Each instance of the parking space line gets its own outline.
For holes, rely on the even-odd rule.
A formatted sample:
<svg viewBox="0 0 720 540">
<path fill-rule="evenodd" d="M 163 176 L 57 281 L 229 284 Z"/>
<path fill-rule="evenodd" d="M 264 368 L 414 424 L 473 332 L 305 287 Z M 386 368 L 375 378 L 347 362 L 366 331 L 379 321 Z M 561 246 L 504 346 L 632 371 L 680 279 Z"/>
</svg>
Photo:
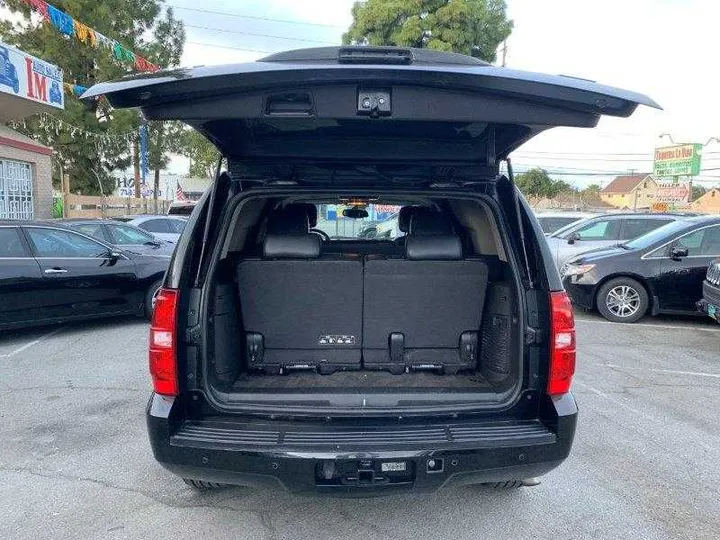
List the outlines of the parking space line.
<svg viewBox="0 0 720 540">
<path fill-rule="evenodd" d="M 614 369 L 624 370 L 647 371 L 670 374 L 694 376 L 698 377 L 719 378 L 720 380 L 720 373 L 701 372 L 687 371 L 652 368 L 632 367 L 621 366 L 610 363 L 603 364 L 603 366 Z"/>
<path fill-rule="evenodd" d="M 588 319 L 576 318 L 575 323 L 604 324 L 617 326 L 638 327 L 644 327 L 664 329 L 701 330 L 699 331 L 720 332 L 720 327 L 716 328 L 699 326 L 673 325 L 669 325 L 646 323 L 634 323 L 630 324 L 624 323 L 618 323 L 610 321 Z"/>
<path fill-rule="evenodd" d="M 54 335 L 60 332 L 64 327 L 59 327 L 48 333 L 43 335 L 36 339 L 14 350 L 9 353 L 0 355 L 0 358 L 9 358 L 18 354 Z"/>
</svg>

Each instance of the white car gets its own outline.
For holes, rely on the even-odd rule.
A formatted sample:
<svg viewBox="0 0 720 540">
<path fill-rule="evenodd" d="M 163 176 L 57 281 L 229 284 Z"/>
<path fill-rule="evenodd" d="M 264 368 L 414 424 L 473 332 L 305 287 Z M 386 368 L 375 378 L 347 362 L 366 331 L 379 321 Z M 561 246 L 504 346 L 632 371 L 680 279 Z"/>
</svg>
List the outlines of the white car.
<svg viewBox="0 0 720 540">
<path fill-rule="evenodd" d="M 140 215 L 138 216 L 126 216 L 132 219 L 123 218 L 123 221 L 151 233 L 157 238 L 176 244 L 184 228 L 187 221 L 187 216 L 171 215 Z"/>
<path fill-rule="evenodd" d="M 636 213 L 626 214 L 619 213 L 598 216 L 582 220 L 573 225 L 565 227 L 550 236 L 545 237 L 557 266 L 562 271 L 563 264 L 570 258 L 588 251 L 613 245 L 636 238 L 671 222 L 676 220 L 678 216 L 670 214 Z"/>
</svg>

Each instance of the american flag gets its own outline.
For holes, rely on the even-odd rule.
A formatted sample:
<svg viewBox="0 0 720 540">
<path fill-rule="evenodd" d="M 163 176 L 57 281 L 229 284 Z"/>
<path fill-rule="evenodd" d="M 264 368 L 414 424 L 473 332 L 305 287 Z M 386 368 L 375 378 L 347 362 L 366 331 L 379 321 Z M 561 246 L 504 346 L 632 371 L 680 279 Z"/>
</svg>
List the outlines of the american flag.
<svg viewBox="0 0 720 540">
<path fill-rule="evenodd" d="M 179 182 L 177 182 L 176 187 L 175 200 L 178 201 L 187 201 L 189 200 L 185 193 L 184 192 Z"/>
</svg>

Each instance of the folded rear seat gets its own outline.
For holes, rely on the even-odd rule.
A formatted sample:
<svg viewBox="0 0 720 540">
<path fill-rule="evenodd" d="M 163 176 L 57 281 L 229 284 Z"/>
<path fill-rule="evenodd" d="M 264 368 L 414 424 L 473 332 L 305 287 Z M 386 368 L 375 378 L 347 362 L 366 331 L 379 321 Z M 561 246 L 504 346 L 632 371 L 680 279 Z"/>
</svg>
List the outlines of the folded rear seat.
<svg viewBox="0 0 720 540">
<path fill-rule="evenodd" d="M 478 353 L 478 336 L 488 280 L 488 267 L 482 259 L 463 258 L 461 240 L 453 231 L 451 222 L 441 213 L 420 207 L 413 214 L 406 242 L 406 259 L 366 258 L 364 271 L 363 363 L 367 369 L 386 369 L 396 374 L 411 370 L 427 369 L 447 373 L 476 369 Z"/>
<path fill-rule="evenodd" d="M 299 205 L 288 205 L 285 209 L 274 212 L 269 221 L 261 258 L 251 258 L 240 261 L 237 267 L 237 277 L 246 343 L 246 357 L 249 370 L 278 374 L 293 370 L 308 369 L 328 373 L 340 370 L 353 370 L 361 368 L 362 320 L 362 260 L 321 256 L 321 242 L 318 236 L 308 232 L 308 213 Z"/>
</svg>

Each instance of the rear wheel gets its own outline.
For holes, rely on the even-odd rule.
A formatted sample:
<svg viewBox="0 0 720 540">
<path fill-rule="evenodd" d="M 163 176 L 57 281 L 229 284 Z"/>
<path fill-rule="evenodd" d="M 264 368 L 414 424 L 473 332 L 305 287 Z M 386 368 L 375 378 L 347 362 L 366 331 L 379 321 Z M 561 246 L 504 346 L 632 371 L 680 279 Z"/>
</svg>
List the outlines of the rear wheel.
<svg viewBox="0 0 720 540">
<path fill-rule="evenodd" d="M 196 489 L 201 490 L 208 490 L 221 489 L 227 487 L 227 485 L 219 483 L 192 479 L 187 478 L 183 478 L 184 483 Z"/>
<path fill-rule="evenodd" d="M 617 278 L 607 281 L 599 290 L 596 297 L 597 309 L 604 318 L 613 322 L 635 323 L 646 314 L 649 303 L 648 294 L 643 285 L 631 278 Z"/>
<path fill-rule="evenodd" d="M 145 296 L 144 305 L 144 314 L 148 320 L 152 320 L 153 311 L 154 311 L 155 298 L 162 285 L 162 279 L 157 281 L 150 285 L 146 292 Z"/>
</svg>

